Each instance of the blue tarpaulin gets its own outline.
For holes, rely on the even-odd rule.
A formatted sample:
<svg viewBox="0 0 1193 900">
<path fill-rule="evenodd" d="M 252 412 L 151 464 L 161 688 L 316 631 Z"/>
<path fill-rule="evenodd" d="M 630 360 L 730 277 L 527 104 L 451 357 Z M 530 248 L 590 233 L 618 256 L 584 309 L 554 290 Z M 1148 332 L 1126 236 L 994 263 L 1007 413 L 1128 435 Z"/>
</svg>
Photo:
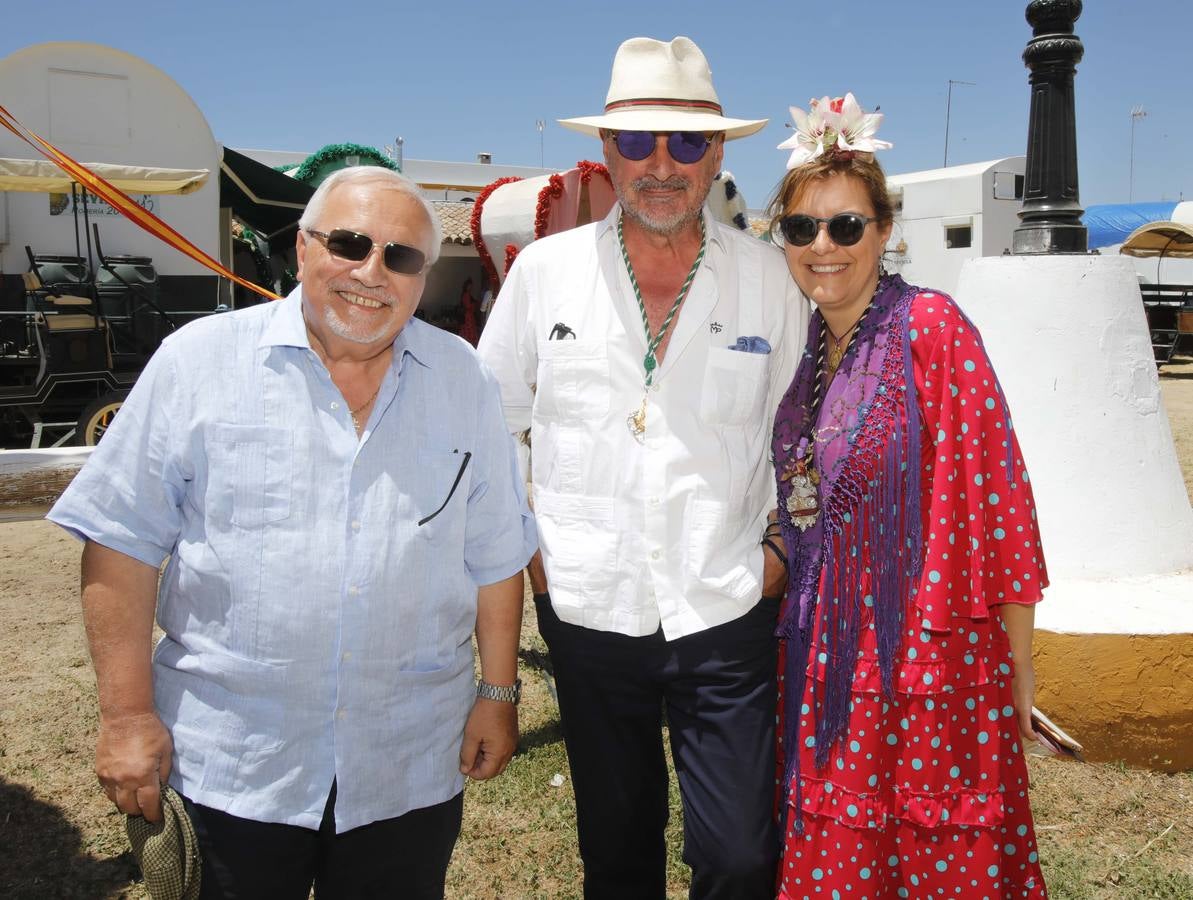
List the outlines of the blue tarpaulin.
<svg viewBox="0 0 1193 900">
<path fill-rule="evenodd" d="M 1091 249 L 1121 244 L 1135 229 L 1152 222 L 1170 220 L 1177 205 L 1172 201 L 1113 204 L 1094 205 L 1086 209 L 1083 216 L 1083 222 L 1088 230 L 1088 245 Z"/>
</svg>

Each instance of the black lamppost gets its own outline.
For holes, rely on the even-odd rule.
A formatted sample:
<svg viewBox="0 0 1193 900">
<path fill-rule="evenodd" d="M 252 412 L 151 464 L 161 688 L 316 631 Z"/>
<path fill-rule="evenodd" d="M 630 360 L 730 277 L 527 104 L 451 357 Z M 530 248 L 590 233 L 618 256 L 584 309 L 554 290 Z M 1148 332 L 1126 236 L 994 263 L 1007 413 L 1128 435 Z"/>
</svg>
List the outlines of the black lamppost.
<svg viewBox="0 0 1193 900">
<path fill-rule="evenodd" d="M 1034 32 L 1024 51 L 1023 60 L 1030 70 L 1031 100 L 1029 119 L 1024 201 L 1018 214 L 1022 223 L 1013 233 L 1012 249 L 1015 254 L 1087 253 L 1089 235 L 1080 220 L 1083 212 L 1079 199 L 1075 120 L 1074 78 L 1077 64 L 1083 57 L 1083 45 L 1072 29 L 1083 9 L 1082 0 L 1034 0 L 1027 5 L 1026 17 Z"/>
</svg>

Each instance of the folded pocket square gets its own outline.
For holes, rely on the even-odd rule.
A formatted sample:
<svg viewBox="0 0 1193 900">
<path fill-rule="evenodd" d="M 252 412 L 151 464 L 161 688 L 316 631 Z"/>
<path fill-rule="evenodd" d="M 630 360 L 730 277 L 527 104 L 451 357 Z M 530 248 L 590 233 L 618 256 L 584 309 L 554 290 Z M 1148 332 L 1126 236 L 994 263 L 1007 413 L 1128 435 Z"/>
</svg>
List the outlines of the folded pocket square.
<svg viewBox="0 0 1193 900">
<path fill-rule="evenodd" d="M 737 338 L 735 344 L 731 345 L 729 349 L 751 353 L 767 354 L 771 352 L 771 347 L 766 339 L 759 336 L 742 336 Z"/>
</svg>

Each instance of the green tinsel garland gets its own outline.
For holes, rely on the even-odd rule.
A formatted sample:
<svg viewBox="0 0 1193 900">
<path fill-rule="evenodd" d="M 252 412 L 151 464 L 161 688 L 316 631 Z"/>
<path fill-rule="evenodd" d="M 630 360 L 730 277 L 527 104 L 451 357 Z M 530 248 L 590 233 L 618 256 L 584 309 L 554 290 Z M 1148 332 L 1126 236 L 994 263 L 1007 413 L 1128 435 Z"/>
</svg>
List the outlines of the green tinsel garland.
<svg viewBox="0 0 1193 900">
<path fill-rule="evenodd" d="M 354 155 L 366 158 L 378 165 L 400 172 L 400 167 L 392 160 L 376 148 L 352 143 L 344 143 L 325 146 L 305 160 L 294 173 L 292 177 L 309 185 L 324 165 L 341 159 L 346 156 Z"/>
</svg>

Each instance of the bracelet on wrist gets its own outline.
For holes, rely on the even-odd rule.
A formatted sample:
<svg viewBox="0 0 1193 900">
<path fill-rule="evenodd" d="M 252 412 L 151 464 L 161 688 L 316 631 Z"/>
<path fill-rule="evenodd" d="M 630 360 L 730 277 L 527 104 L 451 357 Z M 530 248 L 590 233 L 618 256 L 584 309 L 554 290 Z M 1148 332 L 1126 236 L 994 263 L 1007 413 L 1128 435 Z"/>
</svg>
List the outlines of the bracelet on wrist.
<svg viewBox="0 0 1193 900">
<path fill-rule="evenodd" d="M 494 685 L 481 680 L 477 681 L 476 696 L 481 699 L 512 703 L 516 706 L 520 700 L 522 683 L 520 677 L 511 685 Z"/>
</svg>

